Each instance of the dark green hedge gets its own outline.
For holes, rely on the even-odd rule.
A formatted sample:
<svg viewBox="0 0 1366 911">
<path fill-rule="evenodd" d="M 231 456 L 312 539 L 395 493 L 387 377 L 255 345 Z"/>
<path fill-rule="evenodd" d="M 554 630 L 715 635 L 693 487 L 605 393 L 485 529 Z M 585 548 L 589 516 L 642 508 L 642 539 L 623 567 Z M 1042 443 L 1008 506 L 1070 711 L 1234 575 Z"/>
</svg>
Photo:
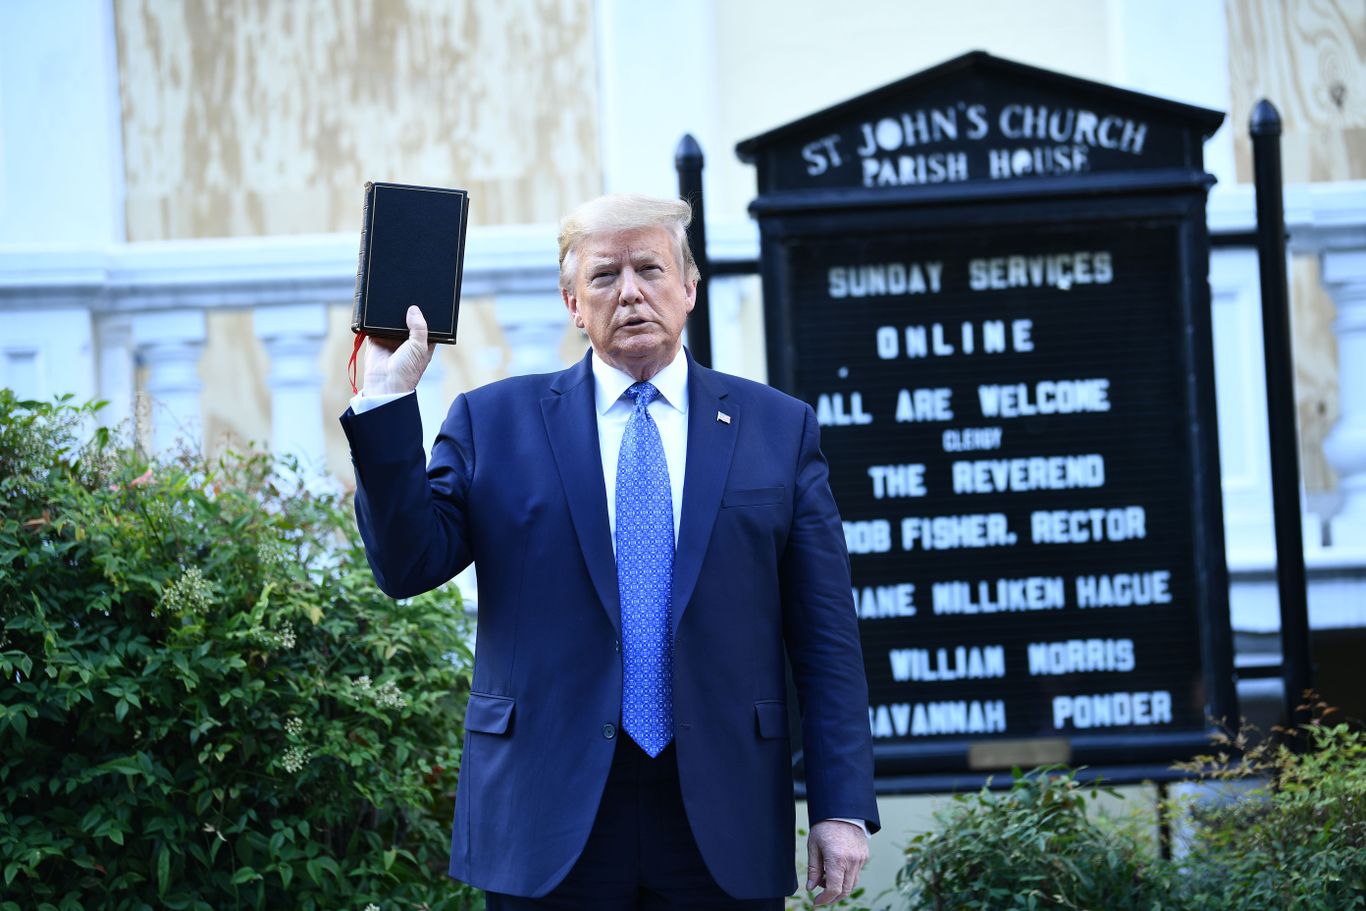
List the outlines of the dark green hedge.
<svg viewBox="0 0 1366 911">
<path fill-rule="evenodd" d="M 469 679 L 468 624 L 454 586 L 397 604 L 375 589 L 344 497 L 307 491 L 265 457 L 149 459 L 93 427 L 94 407 L 24 402 L 0 391 L 0 909 L 332 909 L 469 908 L 479 897 L 445 877 L 453 794 Z"/>
</svg>

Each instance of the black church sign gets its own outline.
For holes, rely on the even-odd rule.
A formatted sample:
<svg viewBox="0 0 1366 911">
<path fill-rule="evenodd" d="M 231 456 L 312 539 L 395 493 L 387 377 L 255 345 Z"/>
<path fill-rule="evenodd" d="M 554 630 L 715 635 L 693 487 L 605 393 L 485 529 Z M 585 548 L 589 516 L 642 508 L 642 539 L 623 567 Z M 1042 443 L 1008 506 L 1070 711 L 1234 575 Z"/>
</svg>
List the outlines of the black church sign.
<svg viewBox="0 0 1366 911">
<path fill-rule="evenodd" d="M 878 775 L 891 787 L 1052 758 L 1148 774 L 1206 744 L 1208 718 L 1235 715 L 1212 370 L 1203 144 L 1223 115 L 994 58 L 978 51 L 743 142 L 738 154 L 758 167 L 759 195 L 750 207 L 759 221 L 770 380 L 815 407 L 849 547 L 868 678 Z"/>
</svg>

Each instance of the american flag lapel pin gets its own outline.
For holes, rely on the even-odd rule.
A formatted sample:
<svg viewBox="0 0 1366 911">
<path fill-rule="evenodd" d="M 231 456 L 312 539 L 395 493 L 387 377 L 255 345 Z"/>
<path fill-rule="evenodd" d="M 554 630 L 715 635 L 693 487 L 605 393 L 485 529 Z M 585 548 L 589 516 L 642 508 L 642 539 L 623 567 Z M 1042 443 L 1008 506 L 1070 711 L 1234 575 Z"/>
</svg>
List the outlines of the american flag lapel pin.
<svg viewBox="0 0 1366 911">
<path fill-rule="evenodd" d="M 731 423 L 731 416 L 721 411 L 717 411 L 717 421 L 728 425 Z"/>
</svg>

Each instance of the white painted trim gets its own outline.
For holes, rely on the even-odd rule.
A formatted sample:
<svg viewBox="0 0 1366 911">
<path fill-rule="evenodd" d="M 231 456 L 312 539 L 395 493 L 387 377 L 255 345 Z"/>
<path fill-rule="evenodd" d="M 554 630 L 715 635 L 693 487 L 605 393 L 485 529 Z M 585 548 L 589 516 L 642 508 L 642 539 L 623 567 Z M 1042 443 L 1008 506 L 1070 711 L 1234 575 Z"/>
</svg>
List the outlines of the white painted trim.
<svg viewBox="0 0 1366 911">
<path fill-rule="evenodd" d="M 358 248 L 354 234 L 325 234 L 147 242 L 96 248 L 0 245 L 0 311 L 59 305 L 84 307 L 96 312 L 136 312 L 187 308 L 205 309 L 349 300 L 353 296 Z M 471 230 L 468 238 L 462 295 L 469 298 L 509 291 L 557 294 L 556 225 L 526 225 Z"/>
</svg>

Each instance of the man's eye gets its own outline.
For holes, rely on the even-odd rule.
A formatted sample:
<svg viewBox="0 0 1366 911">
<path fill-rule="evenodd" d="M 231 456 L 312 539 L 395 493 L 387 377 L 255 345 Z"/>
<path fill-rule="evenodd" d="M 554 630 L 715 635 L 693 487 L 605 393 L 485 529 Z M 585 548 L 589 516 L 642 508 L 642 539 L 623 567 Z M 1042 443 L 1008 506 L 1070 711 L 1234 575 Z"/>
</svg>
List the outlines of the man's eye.
<svg viewBox="0 0 1366 911">
<path fill-rule="evenodd" d="M 607 280 L 609 280 L 613 277 L 614 273 L 604 271 L 595 273 L 590 278 L 590 282 L 600 284 Z"/>
</svg>

